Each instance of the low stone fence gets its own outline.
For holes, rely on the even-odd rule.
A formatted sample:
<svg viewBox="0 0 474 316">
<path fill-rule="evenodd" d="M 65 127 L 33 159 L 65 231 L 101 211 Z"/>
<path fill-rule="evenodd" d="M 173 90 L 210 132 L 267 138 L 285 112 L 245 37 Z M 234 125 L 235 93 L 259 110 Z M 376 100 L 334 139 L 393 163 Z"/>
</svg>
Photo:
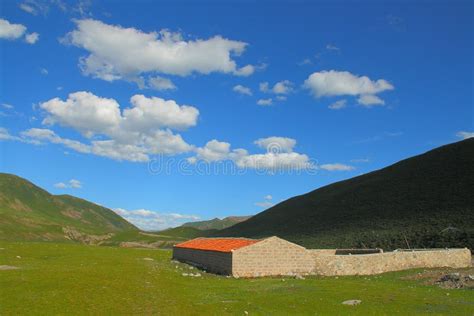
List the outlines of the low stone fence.
<svg viewBox="0 0 474 316">
<path fill-rule="evenodd" d="M 313 273 L 319 275 L 331 276 L 342 275 L 371 275 L 394 271 L 416 268 L 428 268 L 445 267 L 462 268 L 471 266 L 471 254 L 470 249 L 464 249 L 417 250 L 401 250 L 392 252 L 352 255 L 337 255 L 335 250 L 308 250 L 314 258 L 315 267 Z"/>
</svg>

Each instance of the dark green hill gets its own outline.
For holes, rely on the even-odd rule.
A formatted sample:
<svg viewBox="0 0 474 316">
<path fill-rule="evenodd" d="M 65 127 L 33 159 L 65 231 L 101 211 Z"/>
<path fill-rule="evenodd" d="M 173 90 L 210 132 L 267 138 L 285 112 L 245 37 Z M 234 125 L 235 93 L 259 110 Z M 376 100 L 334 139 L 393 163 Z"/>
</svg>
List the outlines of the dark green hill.
<svg viewBox="0 0 474 316">
<path fill-rule="evenodd" d="M 276 235 L 309 247 L 381 247 L 385 249 L 402 248 L 445 247 L 467 247 L 474 248 L 474 138 L 440 147 L 424 154 L 401 161 L 383 169 L 329 185 L 303 195 L 291 198 L 245 221 L 217 233 L 221 236 L 234 236 L 257 237 Z"/>
<path fill-rule="evenodd" d="M 0 240 L 59 240 L 72 239 L 81 241 L 92 242 L 96 239 L 100 241 L 102 235 L 130 230 L 137 230 L 137 228 L 116 214 L 111 210 L 79 198 L 67 195 L 54 196 L 28 181 L 15 175 L 0 173 Z"/>
<path fill-rule="evenodd" d="M 244 221 L 250 218 L 252 216 L 229 216 L 222 219 L 215 218 L 211 220 L 191 222 L 186 223 L 181 226 L 184 227 L 193 227 L 200 230 L 210 230 L 215 229 L 219 230 L 227 228 Z"/>
</svg>

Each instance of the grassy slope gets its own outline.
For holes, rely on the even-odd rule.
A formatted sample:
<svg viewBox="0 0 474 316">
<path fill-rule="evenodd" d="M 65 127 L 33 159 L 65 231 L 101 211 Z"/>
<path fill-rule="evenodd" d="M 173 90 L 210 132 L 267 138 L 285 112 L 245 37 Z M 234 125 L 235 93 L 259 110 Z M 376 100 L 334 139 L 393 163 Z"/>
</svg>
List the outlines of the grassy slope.
<svg viewBox="0 0 474 316">
<path fill-rule="evenodd" d="M 197 272 L 181 264 L 170 262 L 171 251 L 98 247 L 73 244 L 35 243 L 16 243 L 0 242 L 0 263 L 20 267 L 20 270 L 0 271 L 0 315 L 51 315 L 62 314 L 73 315 L 96 314 L 140 315 L 144 314 L 183 315 L 197 314 L 214 315 L 243 315 L 245 310 L 251 315 L 321 315 L 336 314 L 381 315 L 385 314 L 414 315 L 430 314 L 447 315 L 474 315 L 474 297 L 470 290 L 444 290 L 437 287 L 423 285 L 416 281 L 403 280 L 399 277 L 416 272 L 390 273 L 375 277 L 347 277 L 331 278 L 313 277 L 303 280 L 274 278 L 250 279 L 234 279 L 205 274 L 200 278 L 182 277 L 183 272 Z M 340 303 L 350 299 L 362 299 L 362 304 L 358 306 L 345 306 Z M 142 260 L 147 257 L 155 261 Z"/>
<path fill-rule="evenodd" d="M 210 230 L 215 229 L 219 230 L 227 228 L 244 221 L 250 218 L 252 216 L 230 216 L 222 219 L 216 218 L 211 220 L 201 221 L 189 222 L 182 225 L 182 227 L 191 227 L 196 228 L 202 230 Z"/>
<path fill-rule="evenodd" d="M 246 221 L 219 232 L 217 235 L 257 237 L 276 235 L 310 247 L 381 247 L 386 249 L 407 248 L 405 236 L 411 247 L 469 247 L 474 250 L 474 178 L 474 138 L 444 146 L 419 156 L 402 161 L 383 169 L 326 186 L 301 196 L 294 197 L 252 217 Z"/>
<path fill-rule="evenodd" d="M 136 230 L 138 229 L 110 210 L 90 202 L 67 195 L 54 196 L 24 179 L 13 175 L 0 173 L 0 239 L 5 240 L 59 240 L 64 239 L 63 227 L 72 227 L 86 234 L 98 235 L 126 230 Z"/>
<path fill-rule="evenodd" d="M 177 227 L 168 229 L 158 232 L 157 233 L 157 234 L 162 235 L 173 237 L 178 237 L 182 238 L 189 239 L 208 236 L 212 234 L 217 232 L 218 231 L 214 229 L 208 230 L 203 230 L 192 227 L 187 227 L 179 226 L 181 227 Z"/>
</svg>

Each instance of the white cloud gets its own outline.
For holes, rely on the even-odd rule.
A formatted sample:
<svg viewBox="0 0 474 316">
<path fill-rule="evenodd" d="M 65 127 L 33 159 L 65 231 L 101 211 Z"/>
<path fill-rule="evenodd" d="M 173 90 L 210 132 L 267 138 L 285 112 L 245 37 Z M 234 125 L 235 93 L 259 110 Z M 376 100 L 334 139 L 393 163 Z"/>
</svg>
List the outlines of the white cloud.
<svg viewBox="0 0 474 316">
<path fill-rule="evenodd" d="M 63 189 L 67 188 L 67 184 L 66 184 L 62 182 L 54 184 L 54 187 L 61 189 Z"/>
<path fill-rule="evenodd" d="M 165 90 L 172 90 L 176 89 L 176 87 L 173 82 L 169 79 L 158 76 L 156 76 L 148 79 L 148 86 L 153 89 L 160 91 Z"/>
<path fill-rule="evenodd" d="M 148 98 L 142 95 L 135 95 L 131 97 L 132 108 L 123 110 L 123 115 L 125 122 L 125 126 L 131 127 L 132 130 L 140 130 L 149 129 L 155 127 L 167 127 L 175 129 L 186 129 L 196 125 L 199 112 L 195 107 L 184 105 L 180 106 L 173 100 L 166 100 L 156 97 Z"/>
<path fill-rule="evenodd" d="M 256 202 L 255 205 L 263 208 L 268 208 L 274 205 L 275 204 L 269 201 L 263 201 L 261 202 Z"/>
<path fill-rule="evenodd" d="M 200 219 L 200 217 L 195 215 L 191 215 L 178 213 L 163 213 L 145 209 L 129 210 L 124 209 L 120 208 L 115 208 L 113 211 L 133 224 L 140 228 L 144 230 L 151 231 L 156 231 L 163 230 L 167 228 L 179 226 L 189 221 L 195 221 Z"/>
<path fill-rule="evenodd" d="M 37 15 L 37 12 L 34 7 L 26 3 L 22 3 L 19 5 L 20 9 L 21 9 L 26 12 L 34 15 Z"/>
<path fill-rule="evenodd" d="M 293 152 L 289 153 L 268 153 L 263 154 L 258 154 L 246 155 L 241 157 L 235 161 L 238 167 L 242 168 L 246 168 L 262 170 L 298 170 L 311 169 L 315 166 L 310 162 L 308 155 Z"/>
<path fill-rule="evenodd" d="M 119 104 L 113 99 L 99 97 L 89 92 L 82 91 L 69 94 L 68 99 L 64 101 L 59 98 L 55 98 L 40 104 L 41 108 L 49 114 L 43 122 L 50 125 L 56 123 L 74 128 L 88 137 L 92 137 L 95 134 L 104 134 L 110 136 L 118 136 L 129 133 L 146 132 L 159 128 L 185 129 L 196 125 L 199 112 L 195 107 L 184 105 L 180 106 L 173 100 L 166 100 L 155 97 L 148 98 L 142 95 L 133 95 L 130 100 L 132 107 L 124 109 L 121 114 Z"/>
<path fill-rule="evenodd" d="M 204 147 L 195 149 L 197 154 L 196 158 L 209 162 L 225 160 L 229 158 L 230 152 L 230 143 L 225 142 L 221 142 L 214 139 L 206 143 Z"/>
<path fill-rule="evenodd" d="M 56 123 L 73 128 L 90 137 L 96 133 L 103 134 L 109 134 L 118 127 L 122 119 L 120 112 L 119 104 L 113 99 L 103 98 L 96 96 L 89 92 L 82 91 L 71 93 L 66 101 L 56 98 L 50 100 L 40 104 L 40 108 L 46 111 L 49 114 L 43 122 L 45 124 L 52 125 Z"/>
<path fill-rule="evenodd" d="M 57 124 L 74 129 L 91 140 L 89 144 L 61 137 L 51 130 L 34 128 L 21 133 L 22 139 L 34 144 L 43 144 L 47 142 L 63 145 L 82 153 L 93 154 L 119 160 L 125 160 L 137 162 L 144 162 L 149 161 L 151 155 L 161 154 L 172 155 L 184 153 L 193 150 L 193 146 L 187 144 L 179 134 L 174 134 L 170 129 L 185 129 L 196 125 L 199 111 L 191 106 L 179 105 L 174 101 L 154 97 L 148 98 L 142 95 L 135 95 L 131 97 L 132 107 L 124 109 L 121 113 L 119 104 L 113 99 L 101 98 L 89 92 L 78 92 L 70 94 L 66 100 L 55 98 L 40 104 L 40 108 L 48 114 L 42 124 L 52 125 Z"/>
<path fill-rule="evenodd" d="M 460 131 L 456 133 L 456 136 L 463 139 L 473 138 L 474 136 L 474 132 Z"/>
<path fill-rule="evenodd" d="M 260 154 L 249 154 L 247 150 L 240 148 L 232 150 L 230 143 L 213 140 L 209 141 L 204 147 L 196 148 L 196 156 L 188 158 L 188 163 L 195 163 L 199 160 L 210 162 L 214 162 L 228 160 L 233 161 L 237 167 L 241 168 L 250 169 L 265 170 L 269 172 L 278 171 L 312 169 L 315 167 L 307 155 L 297 153 L 292 151 L 297 141 L 290 138 L 280 137 L 272 137 L 255 140 L 255 144 L 260 147 L 266 149 L 266 153 Z"/>
<path fill-rule="evenodd" d="M 49 73 L 47 69 L 43 68 L 41 68 L 40 71 L 41 74 L 44 75 L 48 75 Z"/>
<path fill-rule="evenodd" d="M 68 183 L 61 182 L 54 184 L 54 187 L 61 189 L 71 188 L 74 189 L 78 189 L 82 188 L 82 184 L 79 180 L 73 179 L 72 179 L 67 182 Z"/>
<path fill-rule="evenodd" d="M 39 34 L 35 32 L 31 33 L 30 33 L 26 35 L 25 36 L 25 41 L 29 44 L 35 44 L 39 39 Z"/>
<path fill-rule="evenodd" d="M 384 101 L 377 96 L 373 95 L 361 95 L 357 100 L 358 103 L 364 106 L 369 107 L 376 105 L 384 105 L 385 103 Z"/>
<path fill-rule="evenodd" d="M 325 164 L 319 165 L 319 168 L 324 170 L 331 171 L 350 171 L 356 169 L 352 166 L 338 163 L 334 163 L 330 164 Z"/>
<path fill-rule="evenodd" d="M 0 140 L 16 140 L 17 138 L 9 133 L 9 132 L 6 128 L 2 127 L 0 127 Z"/>
<path fill-rule="evenodd" d="M 291 138 L 284 137 L 280 137 L 272 136 L 274 137 L 262 138 L 258 139 L 253 143 L 262 148 L 264 149 L 268 152 L 276 153 L 283 152 L 292 152 L 296 144 L 296 140 Z"/>
<path fill-rule="evenodd" d="M 339 100 L 335 102 L 328 106 L 329 109 L 334 110 L 338 110 L 346 107 L 347 100 L 343 99 L 344 100 Z"/>
<path fill-rule="evenodd" d="M 5 103 L 0 104 L 6 109 L 12 109 L 15 107 L 13 105 Z"/>
<path fill-rule="evenodd" d="M 373 81 L 366 76 L 358 76 L 346 71 L 339 71 L 332 70 L 326 71 L 316 72 L 310 75 L 304 82 L 304 87 L 310 90 L 312 94 L 316 97 L 349 95 L 354 96 L 360 96 L 358 102 L 364 105 L 368 105 L 381 104 L 382 100 L 374 95 L 384 91 L 393 90 L 394 86 L 384 79 Z"/>
<path fill-rule="evenodd" d="M 272 195 L 267 195 L 263 197 L 264 201 L 254 203 L 255 205 L 263 208 L 267 208 L 273 206 L 274 204 L 274 203 L 270 201 L 273 199 Z"/>
<path fill-rule="evenodd" d="M 278 101 L 285 101 L 287 100 L 287 96 L 281 95 L 277 95 L 276 98 Z"/>
<path fill-rule="evenodd" d="M 239 84 L 233 87 L 233 91 L 238 93 L 251 96 L 252 94 L 252 92 L 250 88 L 243 86 Z"/>
<path fill-rule="evenodd" d="M 310 65 L 314 62 L 311 61 L 311 59 L 307 58 L 298 63 L 299 66 Z"/>
<path fill-rule="evenodd" d="M 267 106 L 272 105 L 273 101 L 272 98 L 267 98 L 269 99 L 259 99 L 257 102 L 258 105 L 263 106 Z"/>
<path fill-rule="evenodd" d="M 3 39 L 12 40 L 20 38 L 23 36 L 27 29 L 24 25 L 20 24 L 14 24 L 4 19 L 0 19 L 0 39 Z"/>
<path fill-rule="evenodd" d="M 167 30 L 147 33 L 137 29 L 105 24 L 101 21 L 89 19 L 75 20 L 76 29 L 66 35 L 62 42 L 82 48 L 89 52 L 89 55 L 80 59 L 80 66 L 84 74 L 108 81 L 112 81 L 121 79 L 132 80 L 143 74 L 156 73 L 171 75 L 187 76 L 193 73 L 208 74 L 216 72 L 245 76 L 251 75 L 255 71 L 255 66 L 249 65 L 239 68 L 234 58 L 241 55 L 245 51 L 247 43 L 226 39 L 218 35 L 206 40 L 200 39 L 186 41 L 181 33 L 174 33 Z"/>
<path fill-rule="evenodd" d="M 20 3 L 19 8 L 24 11 L 35 16 L 39 14 L 45 15 L 48 13 L 49 9 L 49 5 L 46 1 L 38 0 L 27 0 Z M 58 0 L 54 1 L 51 1 L 52 4 L 56 4 L 59 6 L 62 2 Z"/>
<path fill-rule="evenodd" d="M 29 44 L 33 44 L 37 42 L 39 38 L 39 34 L 35 32 L 27 34 L 26 35 L 27 27 L 21 24 L 15 24 L 8 21 L 0 18 L 0 39 L 13 40 L 21 39 L 24 35 L 24 40 Z"/>
<path fill-rule="evenodd" d="M 268 82 L 263 82 L 259 84 L 259 88 L 261 92 L 267 93 L 282 94 L 288 94 L 292 92 L 293 90 L 293 84 L 291 81 L 287 80 L 283 80 L 274 84 L 274 85 L 271 89 Z"/>
<path fill-rule="evenodd" d="M 188 163 L 195 163 L 199 160 L 210 162 L 214 162 L 228 160 L 234 162 L 237 167 L 244 169 L 254 169 L 268 171 L 268 172 L 294 170 L 314 169 L 315 167 L 307 155 L 297 153 L 292 151 L 297 142 L 293 139 L 285 137 L 276 137 L 260 138 L 253 143 L 267 151 L 262 154 L 249 154 L 247 150 L 241 148 L 235 149 L 231 149 L 230 143 L 213 140 L 209 141 L 205 146 L 195 149 L 196 156 L 188 158 Z"/>
<path fill-rule="evenodd" d="M 62 138 L 55 133 L 54 131 L 47 129 L 32 128 L 25 131 L 21 132 L 21 136 L 24 141 L 37 145 L 44 144 L 46 142 L 50 142 L 55 144 L 59 144 L 63 145 L 68 148 L 72 149 L 81 153 L 91 153 L 92 151 L 90 146 L 74 140 Z"/>
<path fill-rule="evenodd" d="M 340 51 L 340 48 L 332 44 L 327 44 L 326 47 L 327 50 L 338 51 Z"/>
</svg>

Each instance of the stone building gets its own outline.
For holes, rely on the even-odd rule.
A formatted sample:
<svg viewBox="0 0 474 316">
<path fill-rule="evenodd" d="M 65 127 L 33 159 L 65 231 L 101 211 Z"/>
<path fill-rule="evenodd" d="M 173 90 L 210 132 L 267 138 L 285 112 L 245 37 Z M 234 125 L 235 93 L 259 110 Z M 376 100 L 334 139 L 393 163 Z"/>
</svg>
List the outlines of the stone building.
<svg viewBox="0 0 474 316">
<path fill-rule="evenodd" d="M 469 249 L 444 249 L 400 250 L 392 252 L 384 252 L 380 249 L 308 249 L 277 237 L 270 237 L 265 239 L 227 238 L 198 238 L 178 244 L 173 247 L 173 259 L 194 265 L 210 272 L 239 277 L 250 277 L 288 275 L 308 275 L 312 274 L 323 275 L 367 275 L 414 268 L 452 267 L 456 268 L 467 267 L 471 266 L 471 254 Z"/>
</svg>

